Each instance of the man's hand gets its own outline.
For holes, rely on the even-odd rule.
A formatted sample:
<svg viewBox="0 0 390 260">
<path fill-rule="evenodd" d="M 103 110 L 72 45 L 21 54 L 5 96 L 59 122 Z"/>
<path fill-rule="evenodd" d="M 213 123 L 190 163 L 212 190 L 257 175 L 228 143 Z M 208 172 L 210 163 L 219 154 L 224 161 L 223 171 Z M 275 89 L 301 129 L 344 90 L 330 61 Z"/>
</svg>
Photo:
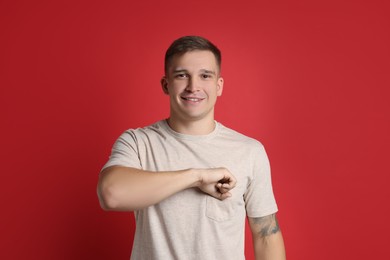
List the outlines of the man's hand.
<svg viewBox="0 0 390 260">
<path fill-rule="evenodd" d="M 230 190 L 236 186 L 236 179 L 230 171 L 225 168 L 212 168 L 208 169 L 195 169 L 199 172 L 200 180 L 198 187 L 200 190 L 218 199 L 223 200 L 231 196 Z"/>
<path fill-rule="evenodd" d="M 146 171 L 134 168 L 119 166 L 112 166 L 105 169 L 100 175 L 97 190 L 98 190 L 99 200 L 103 208 L 107 210 L 130 211 L 144 208 L 158 203 L 168 197 L 184 189 L 197 187 L 205 193 L 218 199 L 223 200 L 231 196 L 229 191 L 236 186 L 236 179 L 227 169 L 223 168 L 199 169 L 190 169 L 168 172 L 157 172 Z"/>
</svg>

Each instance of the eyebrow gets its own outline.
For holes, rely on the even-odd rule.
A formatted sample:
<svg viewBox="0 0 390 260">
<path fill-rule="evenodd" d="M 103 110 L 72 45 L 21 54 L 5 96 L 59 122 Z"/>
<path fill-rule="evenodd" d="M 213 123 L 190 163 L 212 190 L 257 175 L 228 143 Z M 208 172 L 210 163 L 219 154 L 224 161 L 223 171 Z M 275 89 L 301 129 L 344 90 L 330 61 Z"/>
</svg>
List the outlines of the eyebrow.
<svg viewBox="0 0 390 260">
<path fill-rule="evenodd" d="M 210 74 L 216 75 L 216 73 L 214 71 L 205 69 L 201 69 L 200 72 Z M 184 73 L 182 72 L 188 73 L 188 70 L 184 69 L 177 69 L 172 72 L 174 73 Z"/>
<path fill-rule="evenodd" d="M 216 75 L 215 71 L 205 69 L 201 69 L 200 71 L 207 74 L 211 74 Z"/>
<path fill-rule="evenodd" d="M 183 69 L 177 69 L 173 71 L 173 73 L 177 73 L 188 72 L 187 70 Z"/>
</svg>

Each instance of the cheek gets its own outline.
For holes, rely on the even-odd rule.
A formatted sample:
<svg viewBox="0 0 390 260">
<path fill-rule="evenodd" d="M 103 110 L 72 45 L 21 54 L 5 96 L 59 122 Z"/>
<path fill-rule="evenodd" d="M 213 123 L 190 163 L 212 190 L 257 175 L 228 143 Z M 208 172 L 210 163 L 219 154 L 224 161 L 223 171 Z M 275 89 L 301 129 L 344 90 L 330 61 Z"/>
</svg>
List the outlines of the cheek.
<svg viewBox="0 0 390 260">
<path fill-rule="evenodd" d="M 178 93 L 182 91 L 186 88 L 186 83 L 183 79 L 183 81 L 175 81 L 171 84 L 171 88 L 170 86 L 172 92 L 174 92 Z"/>
<path fill-rule="evenodd" d="M 172 96 L 176 95 L 177 91 L 178 93 L 178 87 L 174 84 L 172 84 L 168 86 L 169 95 Z"/>
<path fill-rule="evenodd" d="M 211 96 L 220 96 L 221 92 L 220 90 L 222 90 L 217 86 L 219 85 L 211 84 L 207 87 L 207 89 L 208 95 Z"/>
</svg>

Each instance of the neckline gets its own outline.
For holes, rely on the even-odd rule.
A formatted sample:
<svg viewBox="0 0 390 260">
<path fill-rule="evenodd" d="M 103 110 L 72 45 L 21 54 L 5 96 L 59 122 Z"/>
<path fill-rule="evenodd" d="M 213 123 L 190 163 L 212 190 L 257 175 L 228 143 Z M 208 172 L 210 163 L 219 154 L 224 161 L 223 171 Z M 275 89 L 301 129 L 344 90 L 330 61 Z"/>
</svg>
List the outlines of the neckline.
<svg viewBox="0 0 390 260">
<path fill-rule="evenodd" d="M 168 133 L 177 138 L 186 140 L 197 141 L 208 140 L 216 136 L 218 133 L 221 127 L 220 123 L 214 120 L 215 124 L 215 128 L 214 129 L 211 133 L 204 135 L 193 135 L 180 133 L 173 130 L 169 125 L 167 121 L 167 119 L 160 121 L 160 124 Z"/>
</svg>

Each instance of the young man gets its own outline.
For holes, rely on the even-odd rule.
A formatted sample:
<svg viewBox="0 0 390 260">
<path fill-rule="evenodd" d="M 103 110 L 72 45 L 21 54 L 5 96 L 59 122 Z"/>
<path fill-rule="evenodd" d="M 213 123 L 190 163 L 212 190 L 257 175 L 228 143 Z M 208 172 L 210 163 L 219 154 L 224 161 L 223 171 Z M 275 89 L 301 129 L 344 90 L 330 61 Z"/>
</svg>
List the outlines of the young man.
<svg viewBox="0 0 390 260">
<path fill-rule="evenodd" d="M 167 51 L 165 58 L 165 75 L 161 81 L 162 89 L 170 98 L 170 114 L 169 118 L 143 128 L 131 129 L 123 133 L 114 145 L 110 158 L 101 172 L 98 185 L 98 194 L 102 208 L 107 210 L 134 211 L 136 219 L 136 230 L 131 259 L 141 260 L 145 259 L 185 259 L 204 260 L 227 259 L 236 260 L 245 259 L 244 252 L 245 218 L 248 217 L 253 239 L 256 259 L 280 260 L 285 259 L 283 239 L 275 215 L 277 208 L 273 193 L 268 159 L 263 146 L 257 141 L 232 130 L 214 120 L 214 106 L 218 97 L 222 94 L 224 81 L 220 75 L 221 55 L 217 47 L 203 37 L 187 36 L 175 40 Z"/>
</svg>

